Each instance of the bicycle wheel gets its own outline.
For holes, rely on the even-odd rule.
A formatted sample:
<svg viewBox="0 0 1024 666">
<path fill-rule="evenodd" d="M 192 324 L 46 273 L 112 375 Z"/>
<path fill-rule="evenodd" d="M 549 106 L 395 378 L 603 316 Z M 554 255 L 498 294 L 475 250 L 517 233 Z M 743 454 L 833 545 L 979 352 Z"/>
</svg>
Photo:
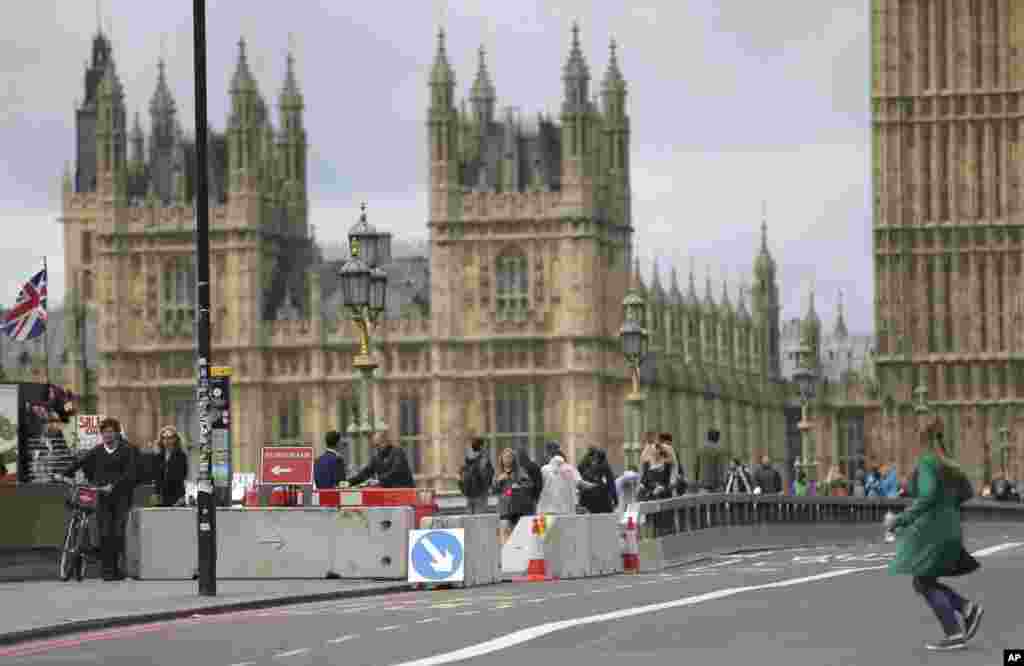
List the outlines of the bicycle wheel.
<svg viewBox="0 0 1024 666">
<path fill-rule="evenodd" d="M 74 573 L 74 566 L 76 563 L 79 538 L 79 519 L 77 515 L 73 515 L 69 522 L 66 533 L 59 565 L 59 576 L 62 581 L 68 581 Z"/>
</svg>

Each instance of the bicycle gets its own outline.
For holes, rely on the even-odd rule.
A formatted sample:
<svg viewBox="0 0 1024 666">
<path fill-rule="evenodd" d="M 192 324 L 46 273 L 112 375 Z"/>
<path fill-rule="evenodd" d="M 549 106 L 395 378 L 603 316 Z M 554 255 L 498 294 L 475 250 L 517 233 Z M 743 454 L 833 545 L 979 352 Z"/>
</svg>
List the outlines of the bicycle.
<svg viewBox="0 0 1024 666">
<path fill-rule="evenodd" d="M 87 561 L 95 557 L 96 550 L 90 542 L 90 536 L 101 489 L 96 486 L 81 484 L 59 477 L 58 481 L 70 486 L 65 499 L 65 505 L 72 513 L 67 525 L 59 566 L 59 575 L 62 581 L 67 582 L 74 576 L 80 583 L 84 578 Z"/>
</svg>

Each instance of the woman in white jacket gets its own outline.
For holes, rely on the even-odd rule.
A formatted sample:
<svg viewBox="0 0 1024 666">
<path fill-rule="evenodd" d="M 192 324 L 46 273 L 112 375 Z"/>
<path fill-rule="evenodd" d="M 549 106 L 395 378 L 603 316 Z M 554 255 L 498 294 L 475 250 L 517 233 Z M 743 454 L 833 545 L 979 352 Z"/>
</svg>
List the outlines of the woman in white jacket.
<svg viewBox="0 0 1024 666">
<path fill-rule="evenodd" d="M 579 472 L 574 466 L 567 464 L 564 458 L 556 454 L 548 463 L 541 468 L 543 483 L 542 490 L 537 509 L 538 514 L 575 515 L 577 504 L 577 490 L 581 487 L 594 486 L 583 480 Z"/>
</svg>

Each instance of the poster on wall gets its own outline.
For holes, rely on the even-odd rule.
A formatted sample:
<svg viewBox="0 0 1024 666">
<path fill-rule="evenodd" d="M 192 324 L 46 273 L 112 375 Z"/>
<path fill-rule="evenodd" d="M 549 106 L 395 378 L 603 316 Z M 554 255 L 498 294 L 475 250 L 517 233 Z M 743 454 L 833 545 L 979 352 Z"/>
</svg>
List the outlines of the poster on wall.
<svg viewBox="0 0 1024 666">
<path fill-rule="evenodd" d="M 17 465 L 18 441 L 18 387 L 14 385 L 0 385 L 0 465 L 3 465 L 7 473 L 12 474 L 16 473 Z"/>
<path fill-rule="evenodd" d="M 211 427 L 212 478 L 214 483 L 215 493 L 221 505 L 230 505 L 232 488 L 232 456 L 230 431 L 231 421 L 230 389 L 231 367 L 213 365 L 210 369 L 210 396 L 209 415 Z"/>
</svg>

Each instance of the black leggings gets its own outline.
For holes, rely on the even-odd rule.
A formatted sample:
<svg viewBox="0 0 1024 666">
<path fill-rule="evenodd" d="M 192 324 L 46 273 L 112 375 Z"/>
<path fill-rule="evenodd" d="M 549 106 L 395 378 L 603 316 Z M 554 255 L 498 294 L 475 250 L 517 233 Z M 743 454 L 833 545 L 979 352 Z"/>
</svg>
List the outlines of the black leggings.
<svg viewBox="0 0 1024 666">
<path fill-rule="evenodd" d="M 961 627 L 956 618 L 956 612 L 963 616 L 967 601 L 952 589 L 939 581 L 936 577 L 926 577 L 914 576 L 913 581 L 913 589 L 922 596 L 937 618 L 948 636 L 952 636 L 961 632 Z"/>
</svg>

